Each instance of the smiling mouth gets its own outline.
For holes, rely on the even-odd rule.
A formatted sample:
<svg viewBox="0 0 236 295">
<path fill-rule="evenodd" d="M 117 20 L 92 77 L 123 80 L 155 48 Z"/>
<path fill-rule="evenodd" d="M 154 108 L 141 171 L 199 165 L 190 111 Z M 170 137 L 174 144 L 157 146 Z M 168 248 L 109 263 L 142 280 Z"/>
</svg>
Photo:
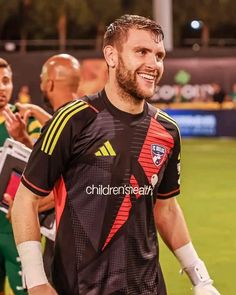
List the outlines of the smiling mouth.
<svg viewBox="0 0 236 295">
<path fill-rule="evenodd" d="M 145 73 L 139 73 L 137 74 L 145 80 L 149 82 L 155 82 L 157 77 L 156 75 L 153 75 Z"/>
</svg>

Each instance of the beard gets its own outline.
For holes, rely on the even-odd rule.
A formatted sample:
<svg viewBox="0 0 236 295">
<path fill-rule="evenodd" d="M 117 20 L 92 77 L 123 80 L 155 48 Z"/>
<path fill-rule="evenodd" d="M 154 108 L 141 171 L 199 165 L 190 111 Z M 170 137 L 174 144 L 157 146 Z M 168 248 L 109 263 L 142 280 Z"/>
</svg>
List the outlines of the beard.
<svg viewBox="0 0 236 295">
<path fill-rule="evenodd" d="M 48 97 L 46 92 L 43 92 L 42 95 L 43 104 L 45 109 L 51 114 L 53 113 L 53 107 Z"/>
<path fill-rule="evenodd" d="M 119 86 L 123 91 L 123 94 L 125 94 L 133 98 L 135 102 L 139 102 L 143 100 L 147 100 L 154 95 L 154 91 L 152 95 L 147 95 L 139 86 L 137 80 L 137 73 L 139 69 L 133 72 L 132 71 L 127 69 L 121 56 L 119 56 L 119 60 L 118 65 L 116 72 L 116 79 Z"/>
</svg>

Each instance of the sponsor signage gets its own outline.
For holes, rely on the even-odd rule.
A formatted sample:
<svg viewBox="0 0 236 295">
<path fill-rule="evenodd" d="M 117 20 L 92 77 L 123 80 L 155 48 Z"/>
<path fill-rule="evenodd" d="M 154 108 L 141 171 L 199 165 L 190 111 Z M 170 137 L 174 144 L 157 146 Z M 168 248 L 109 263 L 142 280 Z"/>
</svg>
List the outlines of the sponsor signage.
<svg viewBox="0 0 236 295">
<path fill-rule="evenodd" d="M 176 121 L 180 128 L 181 134 L 184 137 L 216 137 L 220 136 L 231 137 L 236 137 L 236 110 L 219 110 L 215 111 L 195 110 L 180 110 L 166 109 L 165 111 Z"/>
</svg>

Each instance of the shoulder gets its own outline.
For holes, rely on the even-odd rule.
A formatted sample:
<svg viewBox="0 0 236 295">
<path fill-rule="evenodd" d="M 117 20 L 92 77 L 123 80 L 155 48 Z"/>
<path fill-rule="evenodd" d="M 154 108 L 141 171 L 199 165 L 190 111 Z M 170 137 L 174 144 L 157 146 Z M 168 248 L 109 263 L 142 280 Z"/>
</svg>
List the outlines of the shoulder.
<svg viewBox="0 0 236 295">
<path fill-rule="evenodd" d="M 157 108 L 150 104 L 148 104 L 149 112 L 149 113 L 158 123 L 162 125 L 164 129 L 174 137 L 180 137 L 180 132 L 179 127 L 176 121 L 165 112 L 160 109 Z"/>
<path fill-rule="evenodd" d="M 87 102 L 91 108 L 92 108 L 98 113 L 104 109 L 105 107 L 103 97 L 105 94 L 104 90 L 102 90 L 102 91 L 92 95 L 86 96 L 83 97 L 82 100 Z"/>
<path fill-rule="evenodd" d="M 69 121 L 73 122 L 75 120 L 82 120 L 85 122 L 97 116 L 98 110 L 82 98 L 83 99 L 77 99 L 70 102 L 65 105 L 56 111 L 51 121 L 57 121 L 59 125 L 60 124 L 63 123 L 63 124 L 69 122 Z"/>
</svg>

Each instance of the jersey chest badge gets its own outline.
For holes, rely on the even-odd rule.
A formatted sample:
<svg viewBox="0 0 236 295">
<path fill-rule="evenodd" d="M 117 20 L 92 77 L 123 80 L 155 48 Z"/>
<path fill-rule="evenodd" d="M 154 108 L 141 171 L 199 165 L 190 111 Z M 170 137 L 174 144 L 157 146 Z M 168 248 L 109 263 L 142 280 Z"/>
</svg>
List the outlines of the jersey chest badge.
<svg viewBox="0 0 236 295">
<path fill-rule="evenodd" d="M 165 157 L 163 156 L 165 156 L 166 148 L 161 146 L 157 144 L 152 144 L 151 147 L 151 151 L 152 159 L 155 165 L 157 166 L 161 165 Z"/>
</svg>

